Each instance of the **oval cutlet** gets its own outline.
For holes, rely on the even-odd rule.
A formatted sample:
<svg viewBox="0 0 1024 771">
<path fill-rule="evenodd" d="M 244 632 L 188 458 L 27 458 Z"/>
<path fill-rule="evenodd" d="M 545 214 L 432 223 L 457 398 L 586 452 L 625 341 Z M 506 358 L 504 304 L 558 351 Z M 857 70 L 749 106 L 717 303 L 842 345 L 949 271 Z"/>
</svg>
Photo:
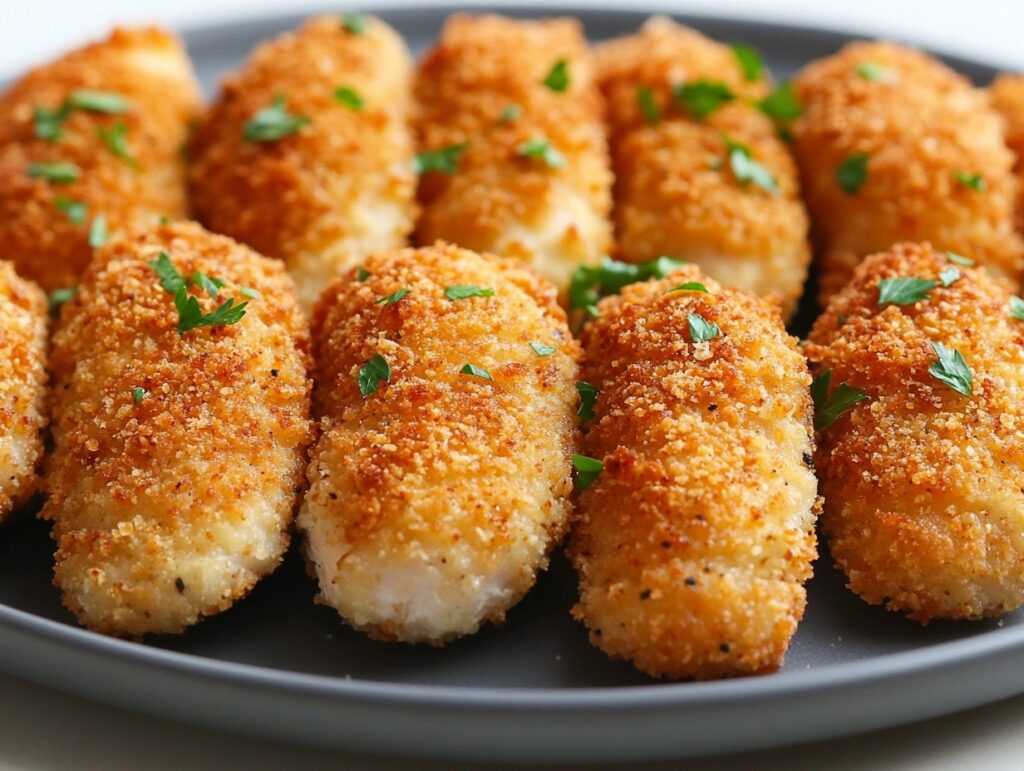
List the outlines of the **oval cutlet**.
<svg viewBox="0 0 1024 771">
<path fill-rule="evenodd" d="M 689 265 L 664 280 L 633 284 L 599 303 L 600 316 L 583 328 L 584 379 L 598 389 L 594 418 L 585 424 L 581 452 L 604 466 L 579 498 L 579 517 L 572 533 L 570 555 L 580 577 L 580 601 L 572 613 L 589 628 L 591 642 L 614 658 L 626 658 L 649 675 L 701 679 L 770 672 L 778 669 L 803 613 L 815 547 L 816 479 L 806 460 L 812 451 L 810 377 L 795 340 L 786 334 L 776 307 L 745 292 L 722 288 Z M 696 283 L 709 291 L 671 290 L 678 285 Z"/>
<path fill-rule="evenodd" d="M 0 97 L 0 253 L 11 257 L 22 276 L 35 280 L 48 290 L 74 286 L 91 258 L 90 234 L 97 243 L 103 229 L 97 222 L 100 217 L 108 232 L 156 223 L 161 217 L 180 218 L 188 214 L 181 149 L 190 123 L 200 107 L 199 90 L 182 43 L 170 33 L 157 28 L 116 30 L 104 41 L 89 45 L 28 73 Z"/>
<path fill-rule="evenodd" d="M 114 635 L 181 632 L 201 618 L 225 610 L 278 565 L 285 550 L 311 430 L 309 420 L 308 337 L 290 280 L 279 262 L 262 257 L 223 236 L 211 235 L 195 224 L 179 224 L 117 237 L 99 251 L 74 299 L 64 307 L 50 362 L 54 385 L 52 424 L 55 448 L 46 472 L 49 497 L 40 515 L 52 521 L 57 545 L 55 580 L 65 604 L 86 627 Z M 213 325 L 228 298 L 245 303 L 244 316 L 225 325 Z M 177 298 L 169 292 L 175 280 L 189 283 Z M 152 263 L 169 257 L 159 275 Z M 195 327 L 180 334 L 183 320 Z M 177 308 L 195 300 L 193 309 Z"/>
<path fill-rule="evenodd" d="M 320 601 L 337 609 L 349 624 L 377 639 L 438 644 L 475 632 L 484 622 L 497 622 L 528 591 L 569 522 L 571 485 L 570 464 L 576 430 L 575 405 L 578 349 L 550 285 L 515 262 L 440 244 L 379 254 L 366 261 L 366 277 L 351 271 L 335 280 L 316 306 L 313 325 L 317 412 L 322 430 L 308 469 L 309 490 L 298 518 L 320 585 Z"/>
<path fill-rule="evenodd" d="M 1020 405 L 1024 381 L 1024 322 L 1010 315 L 1008 292 L 982 269 L 963 266 L 927 244 L 903 244 L 865 259 L 815 324 L 805 350 L 817 372 L 832 371 L 831 382 L 859 389 L 868 396 L 820 431 L 816 461 L 826 502 L 822 522 L 835 563 L 846 573 L 849 587 L 869 603 L 880 604 L 924 623 L 934 619 L 968 619 L 1001 615 L 1024 603 L 1024 411 Z M 905 304 L 880 304 L 881 281 L 914 278 L 936 282 Z M 946 365 L 940 364 L 935 343 L 952 349 Z"/>
<path fill-rule="evenodd" d="M 38 488 L 36 468 L 43 452 L 41 432 L 45 424 L 44 399 L 46 378 L 47 318 L 47 303 L 44 294 L 33 283 L 19 277 L 11 263 L 0 261 L 0 522 L 15 507 L 21 504 Z"/>
<path fill-rule="evenodd" d="M 361 15 L 357 33 L 337 15 L 309 20 L 297 30 L 258 46 L 241 70 L 223 83 L 222 92 L 195 133 L 191 145 L 190 193 L 198 217 L 210 228 L 243 241 L 264 254 L 282 259 L 296 282 L 301 303 L 308 309 L 337 272 L 355 265 L 369 253 L 405 245 L 415 217 L 415 176 L 412 169 L 413 141 L 406 121 L 411 99 L 411 59 L 402 38 L 378 18 Z M 271 119 L 262 135 L 252 134 L 255 119 L 270 108 Z M 283 109 L 272 110 L 276 98 Z"/>
</svg>

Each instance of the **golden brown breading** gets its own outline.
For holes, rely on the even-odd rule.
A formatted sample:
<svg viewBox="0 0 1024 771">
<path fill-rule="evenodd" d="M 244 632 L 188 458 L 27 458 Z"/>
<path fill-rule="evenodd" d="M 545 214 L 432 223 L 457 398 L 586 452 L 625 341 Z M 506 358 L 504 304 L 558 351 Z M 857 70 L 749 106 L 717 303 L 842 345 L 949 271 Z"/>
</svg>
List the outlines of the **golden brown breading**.
<svg viewBox="0 0 1024 771">
<path fill-rule="evenodd" d="M 406 121 L 411 97 L 411 59 L 403 41 L 386 23 L 365 15 L 361 35 L 347 30 L 338 15 L 311 19 L 296 31 L 259 46 L 241 70 L 224 82 L 221 95 L 211 108 L 191 143 L 190 194 L 198 216 L 209 228 L 235 237 L 267 255 L 283 258 L 298 287 L 300 300 L 308 309 L 336 273 L 357 263 L 369 253 L 404 245 L 414 223 L 416 179 L 412 169 L 413 141 Z M 283 97 L 289 114 L 308 117 L 309 124 L 277 141 L 251 142 L 244 137 L 245 126 L 257 113 L 271 105 L 275 97 Z M 356 109 L 336 97 L 337 89 L 350 88 L 363 107 Z"/>
<path fill-rule="evenodd" d="M 578 264 L 595 264 L 610 249 L 611 176 L 601 115 L 603 106 L 593 78 L 593 68 L 579 22 L 569 19 L 518 21 L 492 15 L 454 15 L 447 21 L 439 44 L 426 57 L 418 71 L 415 88 L 419 148 L 428 152 L 467 143 L 454 174 L 430 173 L 422 178 L 419 192 L 424 209 L 416 230 L 419 244 L 445 239 L 473 249 L 501 254 L 530 263 L 564 292 Z M 522 156 L 523 145 L 534 140 L 546 141 L 564 162 L 556 169 L 540 158 Z M 569 82 L 564 92 L 549 88 L 542 83 L 560 61 L 565 61 Z M 513 117 L 502 116 L 509 107 L 519 110 Z"/>
<path fill-rule="evenodd" d="M 638 33 L 603 44 L 598 50 L 598 79 L 609 105 L 613 162 L 616 177 L 614 216 L 620 257 L 633 263 L 668 255 L 694 263 L 721 283 L 746 289 L 781 303 L 785 316 L 791 313 L 802 292 L 810 256 L 807 239 L 808 219 L 800 198 L 795 165 L 770 119 L 744 100 L 765 97 L 769 83 L 763 78 L 747 81 L 732 50 L 666 18 L 652 18 Z M 725 84 L 739 98 L 695 121 L 673 95 L 673 87 L 705 80 Z M 776 181 L 779 190 L 773 193 L 751 182 L 740 182 L 731 168 L 728 140 L 747 146 L 754 160 L 763 165 Z M 662 118 L 651 126 L 638 107 L 637 89 L 648 88 Z"/>
<path fill-rule="evenodd" d="M 299 490 L 311 428 L 308 418 L 307 331 L 294 296 L 294 285 L 278 261 L 263 258 L 225 237 L 210 234 L 195 224 L 185 223 L 117 237 L 97 253 L 75 299 L 64 307 L 50 362 L 54 382 L 53 431 L 55 450 L 48 463 L 46 482 L 50 497 L 40 515 L 54 522 L 53 534 L 58 543 L 55 583 L 62 591 L 64 603 L 87 627 L 117 636 L 180 632 L 201 618 L 228 608 L 280 562 L 288 542 L 288 529 Z M 193 283 L 189 291 L 207 314 L 227 298 L 247 299 L 243 287 L 257 292 L 239 323 L 178 333 L 179 311 L 150 263 L 163 251 L 185 278 L 198 270 L 225 283 L 215 300 Z"/>
<path fill-rule="evenodd" d="M 1024 235 L 1024 75 L 1005 74 L 996 79 L 990 89 L 990 93 L 993 107 L 1003 116 L 1005 124 L 1005 137 L 1008 147 L 1016 156 L 1014 170 L 1018 178 L 1018 191 L 1016 212 L 1017 230 Z"/>
<path fill-rule="evenodd" d="M 794 146 L 817 247 L 822 261 L 820 296 L 823 303 L 848 281 L 855 265 L 867 255 L 902 241 L 932 241 L 937 247 L 971 255 L 995 274 L 1016 282 L 1024 265 L 1024 246 L 1013 230 L 1013 203 L 1017 187 L 1011 171 L 1013 157 L 1004 144 L 1000 121 L 982 94 L 961 77 L 930 56 L 891 43 L 852 43 L 836 54 L 808 65 L 794 81 L 805 112 L 793 125 Z M 867 155 L 867 179 L 856 192 L 846 192 L 837 184 L 836 172 L 847 159 L 858 154 Z M 956 178 L 958 173 L 981 175 L 986 189 L 979 192 Z M 864 76 L 864 64 L 881 70 Z"/>
<path fill-rule="evenodd" d="M 93 255 L 87 239 L 92 221 L 104 216 L 109 231 L 155 223 L 162 216 L 177 218 L 187 215 L 183 164 L 179 154 L 189 125 L 199 107 L 199 92 L 183 45 L 173 34 L 157 28 L 114 31 L 108 39 L 73 52 L 26 75 L 0 98 L 0 254 L 14 261 L 20 273 L 49 289 L 74 285 Z M 37 136 L 37 111 L 56 111 L 79 90 L 109 92 L 128 99 L 131 106 L 124 114 L 107 114 L 83 108 L 71 110 L 60 124 L 59 137 L 51 140 Z M 29 176 L 30 163 L 73 163 L 78 169 L 78 179 L 63 183 Z M 88 207 L 84 215 L 74 217 L 63 210 L 76 201 Z M 118 131 L 123 131 L 124 148 L 117 144 Z"/>
<path fill-rule="evenodd" d="M 43 412 L 44 404 L 47 316 L 46 298 L 36 285 L 19 277 L 11 263 L 0 261 L 0 520 L 35 491 L 38 481 L 36 468 L 43 451 L 41 431 L 45 423 Z"/>
<path fill-rule="evenodd" d="M 956 266 L 930 245 L 902 244 L 863 260 L 846 288 L 833 297 L 825 314 L 817 320 L 805 351 L 818 370 L 833 370 L 833 384 L 844 382 L 866 391 L 870 396 L 820 433 L 817 460 L 825 502 L 823 523 L 835 561 L 846 573 L 850 588 L 871 604 L 882 604 L 924 623 L 937 618 L 969 619 L 1003 614 L 1024 603 L 1024 375 L 1024 322 L 1009 317 L 1007 292 L 982 269 Z M 953 266 L 963 275 L 947 287 L 939 286 L 914 305 L 878 307 L 880 280 L 898 277 L 934 279 Z M 936 356 L 931 344 L 937 342 L 960 351 L 973 375 L 973 396 L 965 397 L 929 374 Z"/>
<path fill-rule="evenodd" d="M 575 410 L 578 344 L 571 336 L 551 285 L 513 262 L 440 243 L 430 247 L 377 254 L 365 263 L 370 275 L 361 283 L 352 271 L 335 280 L 316 306 L 313 334 L 321 434 L 308 470 L 309 489 L 297 522 L 307 535 L 307 551 L 320 579 L 321 601 L 336 608 L 348 623 L 377 639 L 438 644 L 475 631 L 485 622 L 497 622 L 527 592 L 569 522 L 572 456 L 576 430 Z M 390 364 L 390 379 L 364 398 L 358 383 L 362 366 L 378 355 Z M 445 289 L 462 284 L 494 290 L 493 296 L 448 300 Z M 460 372 L 467 363 L 485 369 L 491 378 Z M 392 304 L 379 299 L 404 289 L 408 293 Z"/>
<path fill-rule="evenodd" d="M 590 641 L 614 658 L 627 658 L 649 675 L 703 679 L 775 671 L 779 666 L 806 605 L 803 584 L 810 576 L 815 550 L 816 481 L 811 466 L 811 411 L 807 365 L 772 305 L 744 292 L 722 288 L 689 265 L 663 281 L 633 284 L 599 303 L 600 317 L 583 329 L 584 379 L 600 389 L 594 418 L 582 441 L 583 453 L 604 462 L 603 471 L 579 499 L 579 519 L 572 535 L 571 557 L 580 575 L 581 599 L 573 613 L 590 628 Z M 720 336 L 694 343 L 691 313 L 720 328 Z M 669 290 L 687 282 L 702 282 L 709 292 Z"/>
</svg>

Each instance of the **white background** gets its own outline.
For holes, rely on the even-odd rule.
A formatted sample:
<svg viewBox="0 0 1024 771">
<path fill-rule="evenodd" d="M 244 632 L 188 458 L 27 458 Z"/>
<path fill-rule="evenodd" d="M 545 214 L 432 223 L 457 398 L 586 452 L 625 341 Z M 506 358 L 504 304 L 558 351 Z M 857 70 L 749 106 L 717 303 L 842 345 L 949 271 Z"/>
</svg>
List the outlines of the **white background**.
<svg viewBox="0 0 1024 771">
<path fill-rule="evenodd" d="M 0 769 L 190 769 L 244 769 L 415 768 L 413 764 L 353 758 L 232 737 L 157 721 L 85 702 L 0 675 Z M 619 5 L 825 26 L 867 35 L 905 39 L 1013 69 L 1024 70 L 1024 0 L 849 0 L 839 3 L 816 0 L 717 0 L 664 2 L 630 0 Z M 1024 696 L 1009 701 L 935 721 L 854 738 L 739 757 L 670 765 L 675 769 L 757 768 L 762 769 L 940 769 L 971 770 L 1024 768 Z M 0 0 L 0 79 L 10 77 L 29 65 L 103 33 L 114 23 L 161 22 L 176 26 L 316 8 L 369 7 L 372 2 L 289 2 L 275 0 Z M 614 5 L 604 0 L 589 0 L 578 5 Z"/>
</svg>

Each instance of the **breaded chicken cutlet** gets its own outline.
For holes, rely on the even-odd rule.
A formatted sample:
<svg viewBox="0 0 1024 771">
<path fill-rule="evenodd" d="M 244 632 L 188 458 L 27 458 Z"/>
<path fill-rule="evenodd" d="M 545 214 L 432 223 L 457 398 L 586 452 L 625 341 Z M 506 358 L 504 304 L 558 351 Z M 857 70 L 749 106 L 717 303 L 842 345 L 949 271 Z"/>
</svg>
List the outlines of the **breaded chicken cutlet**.
<svg viewBox="0 0 1024 771">
<path fill-rule="evenodd" d="M 724 284 L 746 289 L 779 302 L 788 317 L 803 291 L 810 257 L 807 215 L 800 199 L 796 167 L 772 120 L 753 104 L 769 95 L 769 84 L 763 71 L 749 78 L 731 49 L 664 17 L 650 19 L 636 34 L 606 42 L 597 49 L 598 81 L 607 100 L 615 183 L 614 210 L 618 255 L 629 262 L 644 262 L 666 254 L 698 265 L 704 272 Z"/>
<path fill-rule="evenodd" d="M 1024 75 L 1016 74 L 1003 74 L 990 87 L 992 105 L 1003 117 L 1005 124 L 1005 137 L 1008 147 L 1016 156 L 1014 169 L 1018 182 L 1016 218 L 1018 232 L 1024 235 Z"/>
<path fill-rule="evenodd" d="M 415 80 L 416 126 L 420 151 L 422 215 L 417 226 L 417 242 L 428 245 L 441 238 L 471 249 L 517 258 L 533 266 L 564 294 L 576 266 L 597 263 L 611 246 L 610 206 L 611 175 L 603 126 L 601 98 L 594 81 L 593 67 L 579 21 L 568 19 L 518 21 L 494 15 L 469 16 L 458 14 L 447 19 L 439 44 L 426 55 Z"/>
<path fill-rule="evenodd" d="M 335 280 L 316 306 L 313 327 L 317 411 L 322 434 L 311 455 L 308 492 L 298 518 L 320 585 L 320 601 L 337 609 L 349 624 L 377 639 L 438 645 L 475 631 L 486 622 L 499 622 L 530 588 L 569 523 L 572 456 L 577 427 L 575 414 L 578 344 L 571 336 L 553 286 L 512 261 L 441 244 L 380 254 L 366 260 L 366 276 L 352 271 Z"/>
<path fill-rule="evenodd" d="M 816 322 L 805 350 L 820 376 L 828 371 L 833 390 L 819 393 L 819 443 L 817 461 L 825 505 L 822 521 L 835 562 L 846 574 L 849 587 L 869 603 L 880 604 L 924 623 L 934 619 L 972 619 L 1003 614 L 1024 603 L 1024 323 L 1012 314 L 1008 292 L 981 268 L 966 267 L 964 257 L 916 244 L 903 244 L 866 259 Z"/>
<path fill-rule="evenodd" d="M 89 628 L 116 636 L 180 632 L 203 617 L 225 610 L 279 564 L 288 543 L 288 530 L 300 490 L 311 426 L 309 421 L 308 334 L 294 295 L 294 285 L 279 262 L 262 257 L 226 237 L 210 234 L 193 223 L 129 233 L 114 239 L 97 253 L 75 298 L 64 306 L 50 361 L 54 387 L 52 426 L 55 447 L 47 468 L 48 499 L 40 515 L 51 521 L 57 545 L 55 579 L 65 605 Z"/>
<path fill-rule="evenodd" d="M 1005 146 L 1000 119 L 979 90 L 937 60 L 919 51 L 884 42 L 859 42 L 807 66 L 793 82 L 805 113 L 793 122 L 794 145 L 817 248 L 821 258 L 820 298 L 823 304 L 848 281 L 856 264 L 866 255 L 883 250 L 900 241 L 929 241 L 939 248 L 971 256 L 995 275 L 1017 283 L 1024 265 L 1024 244 L 1014 232 L 1013 211 L 1016 182 L 1011 172 L 1013 157 Z"/>
<path fill-rule="evenodd" d="M 87 46 L 26 74 L 0 98 L 0 254 L 14 261 L 19 273 L 49 290 L 74 286 L 91 258 L 94 245 L 123 228 L 156 224 L 161 217 L 180 218 L 187 214 L 184 168 L 180 153 L 191 120 L 199 109 L 199 91 L 183 45 L 173 34 L 157 28 L 114 31 L 107 40 Z"/>
<path fill-rule="evenodd" d="M 816 554 L 814 526 L 818 505 L 812 462 L 810 379 L 805 361 L 772 304 L 740 290 L 724 289 L 690 265 L 664 280 L 633 284 L 599 303 L 600 317 L 584 327 L 584 379 L 598 391 L 592 420 L 585 424 L 577 483 L 586 488 L 579 499 L 579 516 L 572 533 L 570 556 L 579 573 L 581 597 L 573 613 L 589 627 L 591 642 L 614 658 L 626 658 L 649 675 L 701 679 L 770 672 L 779 668 L 805 607 L 805 587 Z"/>
<path fill-rule="evenodd" d="M 41 433 L 44 423 L 44 396 L 47 337 L 47 303 L 44 294 L 36 285 L 19 277 L 11 263 L 0 261 L 0 522 L 15 507 L 23 502 L 36 490 L 38 481 L 36 469 L 43 452 Z"/>
<path fill-rule="evenodd" d="M 368 253 L 405 245 L 414 221 L 416 176 L 413 171 L 413 143 L 407 120 L 411 97 L 411 60 L 404 42 L 396 32 L 374 16 L 323 16 L 306 22 L 298 30 L 259 46 L 241 70 L 224 82 L 221 93 L 196 132 L 191 145 L 190 193 L 198 218 L 210 228 L 243 241 L 264 254 L 283 259 L 297 286 L 302 304 L 308 310 L 336 273 L 359 263 Z"/>
</svg>

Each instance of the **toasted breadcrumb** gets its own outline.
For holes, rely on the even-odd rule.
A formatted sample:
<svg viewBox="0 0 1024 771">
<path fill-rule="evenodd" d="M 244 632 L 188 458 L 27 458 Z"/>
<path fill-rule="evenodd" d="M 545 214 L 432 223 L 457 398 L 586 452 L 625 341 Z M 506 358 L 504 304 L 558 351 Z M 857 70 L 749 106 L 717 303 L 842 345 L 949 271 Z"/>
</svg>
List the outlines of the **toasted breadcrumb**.
<svg viewBox="0 0 1024 771">
<path fill-rule="evenodd" d="M 177 37 L 160 28 L 116 29 L 108 39 L 73 52 L 22 77 L 0 99 L 0 254 L 14 261 L 19 273 L 49 289 L 74 286 L 93 254 L 88 241 L 91 222 L 102 215 L 111 234 L 123 228 L 155 224 L 161 217 L 180 218 L 187 214 L 183 163 L 180 153 L 190 123 L 199 108 L 199 92 L 183 45 Z M 49 140 L 36 135 L 36 111 L 57 110 L 79 89 L 113 93 L 131 102 L 124 114 L 109 114 L 74 108 L 61 123 L 59 138 Z M 61 183 L 28 176 L 30 163 L 72 163 L 80 170 L 76 181 Z M 122 125 L 129 158 L 119 156 L 99 134 L 116 131 Z M 59 208 L 71 201 L 86 205 L 86 216 L 78 223 Z"/>
<path fill-rule="evenodd" d="M 993 106 L 1004 118 L 1006 143 L 1016 157 L 1014 169 L 1018 182 L 1018 191 L 1016 213 L 1017 228 L 1019 233 L 1024 234 L 1024 75 L 1016 74 L 1003 74 L 991 85 L 990 92 Z"/>
<path fill-rule="evenodd" d="M 294 285 L 279 262 L 263 258 L 227 238 L 210 234 L 192 223 L 124 234 L 99 251 L 74 299 L 64 307 L 50 362 L 54 384 L 52 419 L 55 448 L 46 472 L 49 497 L 40 516 L 52 521 L 57 547 L 55 581 L 66 605 L 88 628 L 114 635 L 181 632 L 201 618 L 227 609 L 279 563 L 288 543 L 288 530 L 302 481 L 306 445 L 309 441 L 307 357 L 308 335 L 294 296 Z M 207 313 L 227 298 L 246 299 L 243 288 L 250 290 L 244 317 L 238 323 L 178 333 L 179 312 L 150 263 L 163 251 L 186 278 L 198 270 L 224 283 L 216 298 L 209 297 L 194 283 L 189 291 Z"/>
<path fill-rule="evenodd" d="M 630 659 L 638 668 L 654 676 L 703 679 L 775 671 L 780 664 L 805 607 L 805 588 L 815 554 L 814 520 L 819 507 L 812 464 L 810 377 L 795 340 L 785 333 L 776 308 L 744 292 L 722 288 L 690 265 L 664 280 L 634 284 L 599 303 L 600 317 L 583 329 L 584 379 L 600 389 L 593 421 L 584 435 L 581 452 L 604 463 L 603 471 L 579 499 L 579 519 L 573 532 L 571 556 L 580 576 L 581 601 L 572 612 L 589 627 L 591 642 L 613 657 Z M 720 336 L 695 343 L 689 331 L 690 313 L 720 327 Z M 669 290 L 687 282 L 702 282 L 709 292 Z"/>
<path fill-rule="evenodd" d="M 848 286 L 834 297 L 815 325 L 805 351 L 818 371 L 833 370 L 832 384 L 846 383 L 864 390 L 869 396 L 820 433 L 817 460 L 825 502 L 823 524 L 836 564 L 845 571 L 850 588 L 871 604 L 882 604 L 923 623 L 939 618 L 970 619 L 1003 614 L 1024 603 L 1024 385 L 1024 323 L 1008 315 L 1008 293 L 982 269 L 953 265 L 944 253 L 926 244 L 903 244 L 862 261 Z M 878 305 L 880 280 L 901 277 L 936 278 L 952 265 L 962 275 L 949 286 L 933 288 L 924 299 L 911 305 Z M 973 394 L 967 398 L 929 373 L 936 358 L 933 342 L 959 350 L 973 376 Z"/>
<path fill-rule="evenodd" d="M 310 488 L 297 521 L 307 535 L 307 551 L 320 579 L 321 601 L 336 608 L 349 624 L 377 639 L 438 644 L 475 632 L 484 622 L 496 622 L 528 591 L 568 524 L 571 461 L 576 431 L 575 414 L 578 344 L 571 336 L 552 286 L 514 262 L 441 244 L 378 254 L 366 262 L 370 275 L 360 282 L 352 271 L 336 280 L 316 305 L 313 334 L 321 437 L 313 451 L 308 473 Z M 390 363 L 390 379 L 364 398 L 357 383 L 362 366 L 378 354 Z M 494 290 L 493 296 L 448 300 L 444 290 L 460 284 Z M 404 288 L 409 292 L 391 306 L 378 300 Z M 484 369 L 490 378 L 461 373 L 467 363 Z M 540 356 L 530 345 L 550 346 L 554 351 Z"/>
</svg>

